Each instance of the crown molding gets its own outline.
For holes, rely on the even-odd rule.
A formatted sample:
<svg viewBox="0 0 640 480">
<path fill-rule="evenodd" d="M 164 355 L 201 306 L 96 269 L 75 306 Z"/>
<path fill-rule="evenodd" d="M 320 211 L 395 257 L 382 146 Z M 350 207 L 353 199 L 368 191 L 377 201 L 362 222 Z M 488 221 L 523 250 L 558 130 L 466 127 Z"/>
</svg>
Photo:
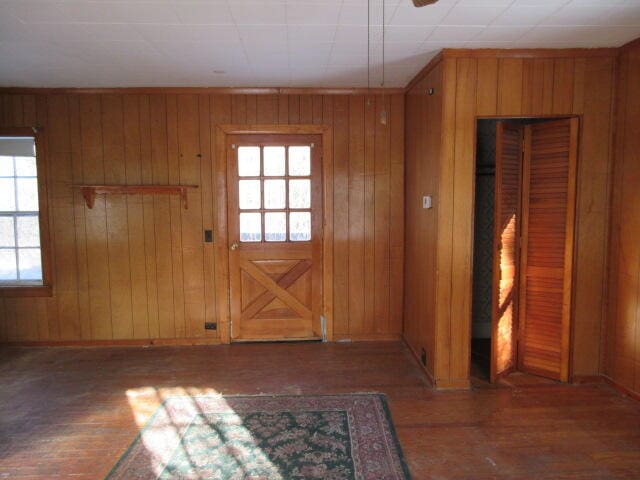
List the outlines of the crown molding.
<svg viewBox="0 0 640 480">
<path fill-rule="evenodd" d="M 0 93 L 7 94 L 202 94 L 269 95 L 362 95 L 399 94 L 404 93 L 404 88 L 302 88 L 222 87 L 149 87 L 89 88 L 65 87 L 0 87 Z"/>
</svg>

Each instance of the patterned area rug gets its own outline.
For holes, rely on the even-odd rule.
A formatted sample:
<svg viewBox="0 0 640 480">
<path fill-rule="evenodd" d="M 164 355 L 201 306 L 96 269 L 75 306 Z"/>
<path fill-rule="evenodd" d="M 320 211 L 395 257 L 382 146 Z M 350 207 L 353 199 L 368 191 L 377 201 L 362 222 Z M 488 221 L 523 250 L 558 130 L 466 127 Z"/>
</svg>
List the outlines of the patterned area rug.
<svg viewBox="0 0 640 480">
<path fill-rule="evenodd" d="M 323 396 L 230 396 L 174 397 L 167 399 L 150 420 L 109 474 L 107 479 L 184 479 L 261 480 L 321 479 L 406 480 L 410 478 L 394 429 L 384 395 L 375 394 L 351 394 Z"/>
</svg>

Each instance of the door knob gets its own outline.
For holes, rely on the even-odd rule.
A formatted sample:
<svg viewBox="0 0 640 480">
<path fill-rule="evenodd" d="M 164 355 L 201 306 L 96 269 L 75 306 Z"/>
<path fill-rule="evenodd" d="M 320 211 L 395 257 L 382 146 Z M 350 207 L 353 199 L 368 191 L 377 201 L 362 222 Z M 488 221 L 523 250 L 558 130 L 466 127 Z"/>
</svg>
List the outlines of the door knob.
<svg viewBox="0 0 640 480">
<path fill-rule="evenodd" d="M 235 250 L 239 248 L 239 246 L 238 242 L 235 242 L 231 244 L 230 248 L 231 250 Z"/>
</svg>

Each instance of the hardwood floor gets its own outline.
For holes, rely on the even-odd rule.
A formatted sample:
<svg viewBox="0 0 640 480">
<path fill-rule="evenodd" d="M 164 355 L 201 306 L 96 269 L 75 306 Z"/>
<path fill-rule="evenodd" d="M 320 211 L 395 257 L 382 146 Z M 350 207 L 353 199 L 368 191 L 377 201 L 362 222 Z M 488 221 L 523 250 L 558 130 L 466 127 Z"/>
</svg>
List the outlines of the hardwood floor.
<svg viewBox="0 0 640 480">
<path fill-rule="evenodd" d="M 453 392 L 433 392 L 403 343 L 328 344 L 246 344 L 233 346 L 81 348 L 0 348 L 0 478 L 40 479 L 63 478 L 88 479 L 102 478 L 130 444 L 137 432 L 164 397 L 169 395 L 213 393 L 234 394 L 301 394 L 378 391 L 387 394 L 402 447 L 414 479 L 581 479 L 640 478 L 640 403 L 622 396 L 606 385 L 541 385 Z"/>
</svg>

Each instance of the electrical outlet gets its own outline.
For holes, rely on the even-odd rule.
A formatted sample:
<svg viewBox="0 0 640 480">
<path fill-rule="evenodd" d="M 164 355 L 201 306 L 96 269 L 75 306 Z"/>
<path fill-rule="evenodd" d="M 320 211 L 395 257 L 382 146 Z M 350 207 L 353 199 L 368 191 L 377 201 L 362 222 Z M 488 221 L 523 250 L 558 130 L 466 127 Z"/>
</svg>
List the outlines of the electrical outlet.
<svg viewBox="0 0 640 480">
<path fill-rule="evenodd" d="M 421 354 L 420 359 L 421 357 L 421 363 L 424 365 L 422 366 L 426 366 L 427 362 L 427 357 L 425 348 L 422 348 L 421 350 Z"/>
<path fill-rule="evenodd" d="M 207 243 L 212 243 L 213 241 L 213 231 L 211 230 L 204 230 L 204 241 Z"/>
<path fill-rule="evenodd" d="M 213 322 L 205 322 L 204 326 L 205 328 L 205 330 L 217 330 L 217 323 Z"/>
<path fill-rule="evenodd" d="M 422 205 L 423 209 L 428 209 L 432 208 L 432 197 L 429 195 L 425 195 L 424 197 L 423 195 Z"/>
</svg>

